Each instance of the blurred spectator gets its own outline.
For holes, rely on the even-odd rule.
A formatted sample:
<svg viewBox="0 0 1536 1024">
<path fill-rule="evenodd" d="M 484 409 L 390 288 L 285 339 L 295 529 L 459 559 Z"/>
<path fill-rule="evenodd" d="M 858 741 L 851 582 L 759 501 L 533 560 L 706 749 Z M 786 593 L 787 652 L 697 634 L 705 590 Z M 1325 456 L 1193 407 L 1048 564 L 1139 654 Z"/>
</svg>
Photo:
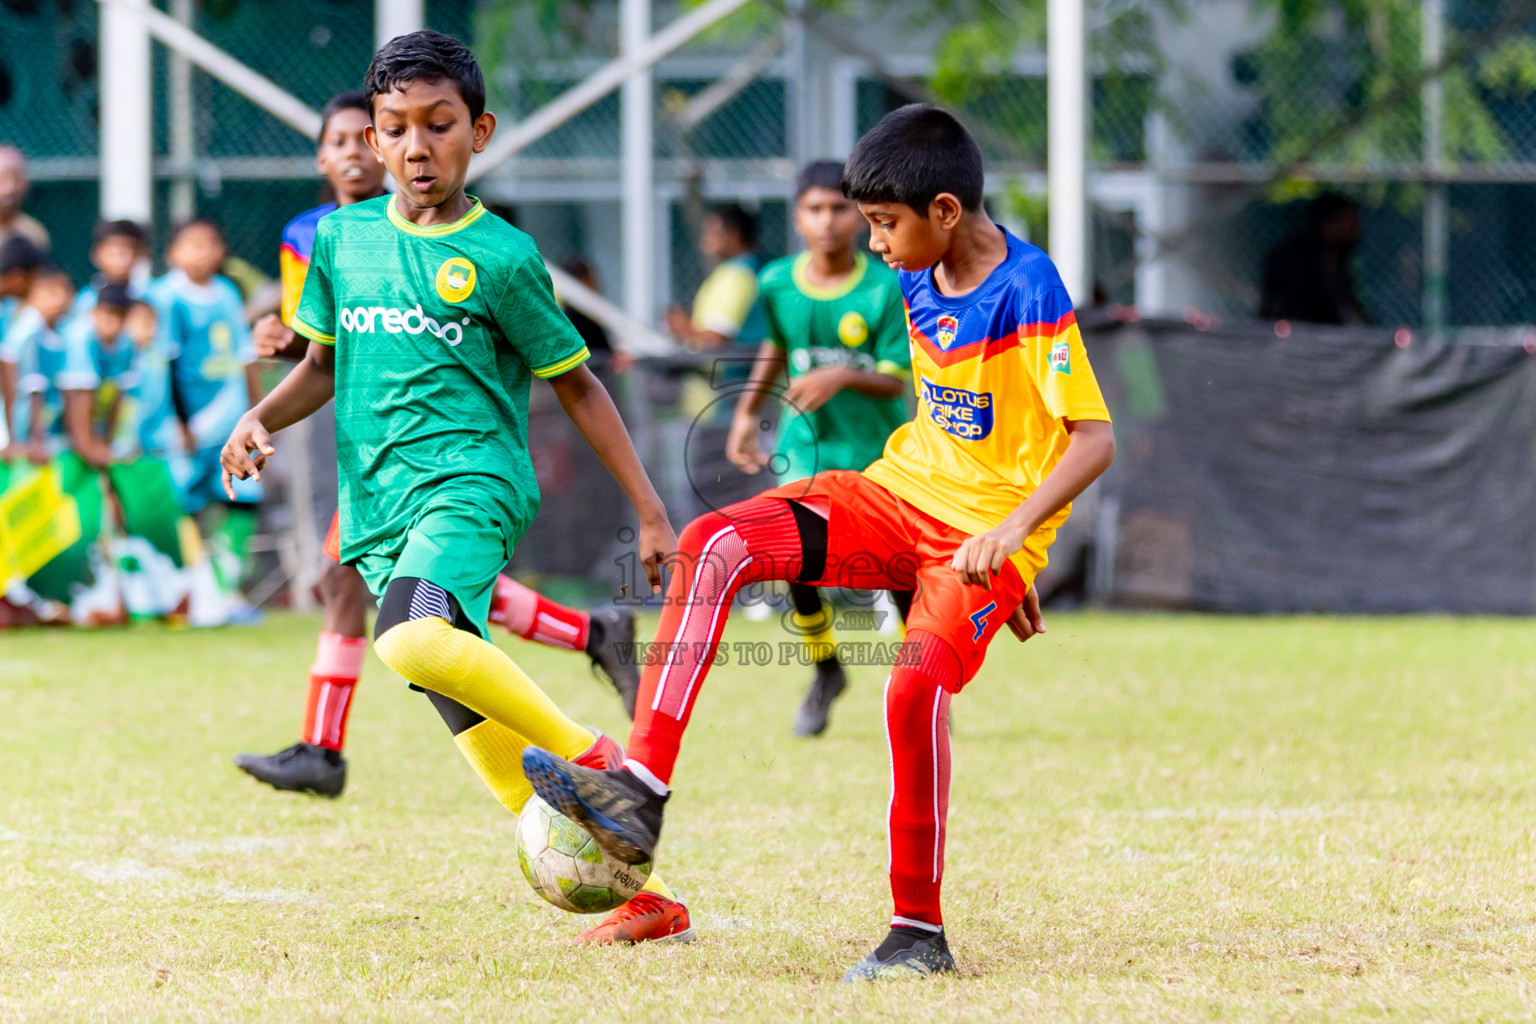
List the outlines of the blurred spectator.
<svg viewBox="0 0 1536 1024">
<path fill-rule="evenodd" d="M 20 211 L 31 185 L 26 161 L 21 151 L 13 146 L 0 145 L 0 243 L 14 235 L 22 235 L 46 252 L 51 246 L 49 235 L 41 223 Z"/>
<path fill-rule="evenodd" d="M 7 378 L 16 380 L 16 390 L 7 410 L 13 458 L 23 456 L 38 464 L 45 464 L 62 444 L 62 400 L 56 378 L 64 363 L 64 347 L 57 330 L 67 316 L 76 292 L 66 272 L 54 266 L 36 270 L 24 305 L 13 320 L 0 347 L 0 361 L 8 365 Z"/>
<path fill-rule="evenodd" d="M 28 239 L 16 234 L 0 243 L 0 340 L 4 336 L 22 301 L 27 297 L 35 272 L 46 263 L 46 254 Z"/>
<path fill-rule="evenodd" d="M 12 407 L 18 393 L 18 355 L 15 351 L 20 341 L 7 347 L 6 338 L 31 289 L 34 278 L 46 262 L 45 253 L 24 237 L 16 234 L 0 244 L 0 450 L 10 446 L 9 427 Z"/>
<path fill-rule="evenodd" d="M 141 297 L 146 286 L 149 248 L 147 231 L 133 220 L 99 221 L 94 228 L 90 259 L 97 272 L 77 295 L 74 310 L 76 314 L 88 311 L 96 304 L 99 289 L 111 285 L 125 287 L 133 298 Z"/>
<path fill-rule="evenodd" d="M 737 204 L 726 204 L 713 208 L 703 220 L 698 249 L 713 268 L 696 293 L 691 314 L 675 306 L 668 312 L 668 329 L 688 347 L 697 350 L 719 350 L 736 344 L 754 350 L 764 335 L 763 313 L 758 294 L 755 219 Z"/>
<path fill-rule="evenodd" d="M 228 501 L 221 483 L 220 451 L 238 419 L 261 397 L 254 349 L 240 294 L 233 282 L 221 273 L 229 251 L 220 227 L 209 219 L 194 219 L 181 225 L 171 237 L 166 259 L 173 269 L 150 286 L 150 295 L 162 318 L 170 363 L 171 396 L 177 416 L 188 430 L 188 452 L 168 460 L 185 509 L 190 515 L 212 506 L 225 512 L 209 540 L 209 551 L 220 590 L 227 596 L 232 619 L 249 622 L 253 614 L 240 595 L 249 539 L 254 532 L 261 485 L 253 480 L 234 482 L 236 501 Z"/>
<path fill-rule="evenodd" d="M 608 368 L 612 365 L 615 355 L 609 334 L 603 326 L 578 309 L 563 301 L 560 306 L 592 354 L 596 369 Z M 601 285 L 593 267 L 580 257 L 572 257 L 560 264 L 561 269 L 591 290 L 601 294 Z"/>
<path fill-rule="evenodd" d="M 1265 319 L 1354 326 L 1367 322 L 1356 292 L 1351 261 L 1361 241 L 1362 229 L 1358 204 L 1346 196 L 1326 192 L 1309 204 L 1305 226 L 1266 254 L 1259 315 Z"/>
<path fill-rule="evenodd" d="M 62 427 L 70 448 L 81 461 L 97 470 L 108 470 L 113 462 L 112 441 L 117 432 L 123 392 L 129 384 L 135 349 L 124 328 L 132 298 L 126 283 L 107 283 L 98 288 L 88 312 L 70 318 L 60 330 L 64 345 L 64 363 L 55 380 L 63 398 Z"/>
</svg>

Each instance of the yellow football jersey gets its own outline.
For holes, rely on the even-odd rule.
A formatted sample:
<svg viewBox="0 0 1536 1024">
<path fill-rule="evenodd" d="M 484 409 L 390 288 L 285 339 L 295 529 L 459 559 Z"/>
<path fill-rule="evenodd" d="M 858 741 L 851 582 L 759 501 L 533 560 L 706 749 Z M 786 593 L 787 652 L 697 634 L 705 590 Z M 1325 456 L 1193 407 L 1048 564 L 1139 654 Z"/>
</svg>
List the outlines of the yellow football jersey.
<svg viewBox="0 0 1536 1024">
<path fill-rule="evenodd" d="M 996 527 L 1033 492 L 1057 464 L 1070 441 L 1063 421 L 1110 419 L 1081 338 L 1067 292 L 1045 252 L 1008 234 L 1008 257 L 979 288 L 960 298 L 945 297 L 933 287 L 930 271 L 900 274 L 907 314 L 918 413 L 891 435 L 881 459 L 864 470 L 866 476 L 926 513 L 974 536 Z M 1013 560 L 1027 582 L 1046 564 L 1049 545 L 1069 513 L 1067 507 L 1034 533 Z"/>
</svg>

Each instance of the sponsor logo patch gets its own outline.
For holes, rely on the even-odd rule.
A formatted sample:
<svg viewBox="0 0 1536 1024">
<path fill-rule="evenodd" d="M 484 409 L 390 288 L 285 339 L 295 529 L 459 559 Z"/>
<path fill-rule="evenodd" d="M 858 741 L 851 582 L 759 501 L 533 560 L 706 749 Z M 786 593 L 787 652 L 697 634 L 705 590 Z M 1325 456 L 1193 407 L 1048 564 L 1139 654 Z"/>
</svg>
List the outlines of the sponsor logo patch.
<svg viewBox="0 0 1536 1024">
<path fill-rule="evenodd" d="M 417 335 L 426 332 L 445 341 L 450 347 L 457 346 L 462 340 L 463 335 L 461 323 L 452 321 L 442 324 L 424 313 L 420 303 L 406 310 L 374 306 L 343 308 L 338 316 L 340 326 L 353 334 L 371 334 L 377 328 L 391 334 L 403 333 Z M 469 324 L 469 318 L 465 317 L 462 324 Z"/>
<path fill-rule="evenodd" d="M 444 301 L 455 304 L 461 303 L 473 293 L 477 282 L 476 268 L 468 259 L 461 257 L 453 257 L 442 263 L 437 272 L 435 282 L 437 292 Z"/>
<path fill-rule="evenodd" d="M 932 422 L 941 429 L 965 440 L 981 440 L 989 435 L 993 426 L 993 395 L 989 392 L 974 392 L 958 388 L 941 386 L 922 378 L 922 399 Z"/>
<path fill-rule="evenodd" d="M 1053 344 L 1050 354 L 1050 367 L 1052 371 L 1067 375 L 1071 375 L 1071 355 L 1070 344 L 1068 340 L 1062 339 Z"/>
</svg>

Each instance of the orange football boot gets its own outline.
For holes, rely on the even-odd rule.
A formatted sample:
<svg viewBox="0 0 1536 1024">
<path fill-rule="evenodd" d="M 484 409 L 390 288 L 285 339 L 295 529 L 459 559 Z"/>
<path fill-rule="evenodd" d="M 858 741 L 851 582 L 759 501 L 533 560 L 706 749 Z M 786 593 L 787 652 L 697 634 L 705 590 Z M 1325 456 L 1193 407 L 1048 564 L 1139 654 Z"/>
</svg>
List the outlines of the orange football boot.
<svg viewBox="0 0 1536 1024">
<path fill-rule="evenodd" d="M 574 941 L 579 944 L 594 945 L 651 941 L 691 942 L 694 936 L 687 907 L 679 901 L 667 899 L 651 891 L 642 891 L 632 899 L 612 912 L 597 926 L 580 934 Z"/>
</svg>

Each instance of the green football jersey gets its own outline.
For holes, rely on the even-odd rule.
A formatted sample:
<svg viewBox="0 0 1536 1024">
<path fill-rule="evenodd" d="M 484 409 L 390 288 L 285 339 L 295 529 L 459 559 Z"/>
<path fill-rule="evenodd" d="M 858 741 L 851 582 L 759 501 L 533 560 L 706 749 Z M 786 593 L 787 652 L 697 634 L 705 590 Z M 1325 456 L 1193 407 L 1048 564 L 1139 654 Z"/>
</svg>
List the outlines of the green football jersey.
<svg viewBox="0 0 1536 1024">
<path fill-rule="evenodd" d="M 527 446 L 527 409 L 531 376 L 552 377 L 571 370 L 589 357 L 585 344 L 555 302 L 548 273 L 531 238 L 491 213 L 478 201 L 455 223 L 420 228 L 398 214 L 388 196 L 338 209 L 320 221 L 301 298 L 292 326 L 300 335 L 335 347 L 335 394 L 342 562 L 398 554 L 414 516 L 430 505 L 455 504 L 481 510 L 499 523 L 511 548 L 537 512 L 539 494 Z"/>
<path fill-rule="evenodd" d="M 836 287 L 822 289 L 804 278 L 810 253 L 772 261 L 760 274 L 761 294 L 770 340 L 785 351 L 791 379 L 821 366 L 843 366 L 906 377 L 910 374 L 910 354 L 903 301 L 896 273 L 859 252 L 851 275 Z M 788 459 L 784 480 L 798 479 L 823 470 L 861 470 L 881 456 L 888 436 L 908 418 L 905 397 L 877 398 L 844 389 L 819 409 L 802 416 L 786 407 L 776 451 Z"/>
</svg>

